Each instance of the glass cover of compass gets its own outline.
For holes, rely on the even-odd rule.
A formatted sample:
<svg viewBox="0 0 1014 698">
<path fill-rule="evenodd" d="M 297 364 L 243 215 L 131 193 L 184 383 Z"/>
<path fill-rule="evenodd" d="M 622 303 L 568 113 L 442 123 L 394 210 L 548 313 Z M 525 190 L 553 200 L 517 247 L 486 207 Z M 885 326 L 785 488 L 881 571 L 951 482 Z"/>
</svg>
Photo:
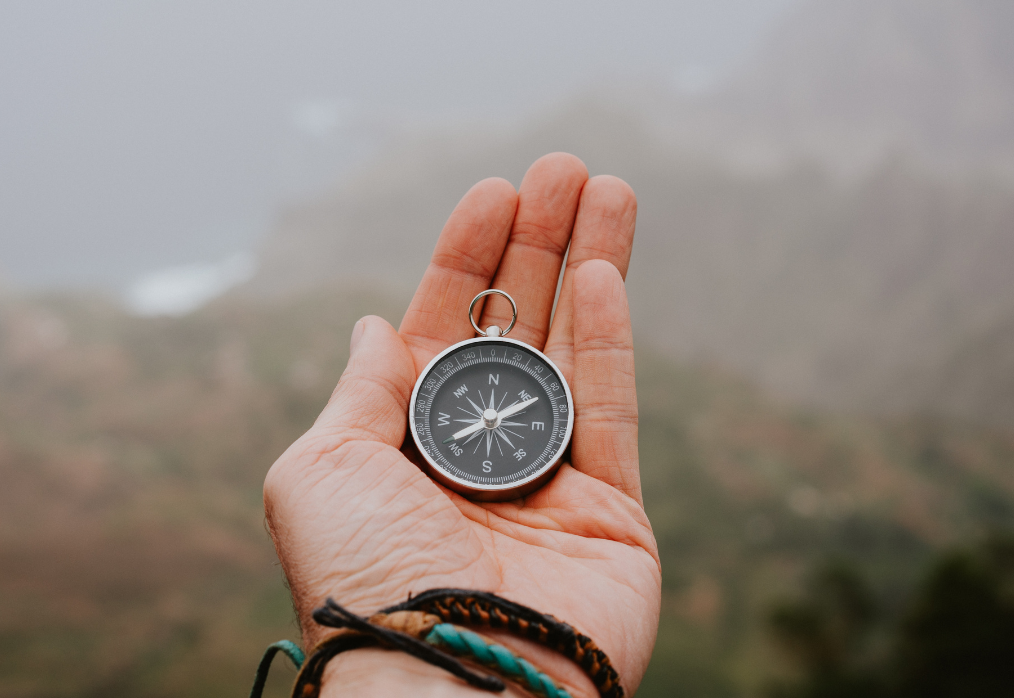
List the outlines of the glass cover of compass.
<svg viewBox="0 0 1014 698">
<path fill-rule="evenodd" d="M 546 483 L 554 474 L 569 443 L 573 426 L 573 404 L 569 387 L 558 368 L 546 356 L 525 343 L 501 337 L 481 337 L 457 343 L 437 356 L 424 370 L 412 394 L 409 428 L 433 478 L 473 500 L 500 501 L 524 496 Z"/>
</svg>

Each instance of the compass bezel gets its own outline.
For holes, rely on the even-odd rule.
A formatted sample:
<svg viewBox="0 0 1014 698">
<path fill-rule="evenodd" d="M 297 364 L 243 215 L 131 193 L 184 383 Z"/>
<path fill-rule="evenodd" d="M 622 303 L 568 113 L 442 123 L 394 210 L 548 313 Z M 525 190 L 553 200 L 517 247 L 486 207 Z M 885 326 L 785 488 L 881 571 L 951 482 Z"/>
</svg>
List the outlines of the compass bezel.
<svg viewBox="0 0 1014 698">
<path fill-rule="evenodd" d="M 541 351 L 522 341 L 501 336 L 497 337 L 477 337 L 459 342 L 438 353 L 421 372 L 412 392 L 409 405 L 409 428 L 427 474 L 440 483 L 470 499 L 478 501 L 504 501 L 521 497 L 534 491 L 548 482 L 559 468 L 571 441 L 574 422 L 574 401 L 568 382 L 559 367 Z M 498 485 L 485 485 L 464 480 L 446 471 L 429 453 L 423 445 L 416 427 L 416 403 L 425 378 L 430 374 L 434 367 L 448 356 L 468 346 L 484 344 L 492 346 L 499 345 L 513 345 L 533 354 L 550 367 L 559 379 L 567 404 L 567 418 L 564 436 L 554 456 L 543 466 L 522 480 Z"/>
</svg>

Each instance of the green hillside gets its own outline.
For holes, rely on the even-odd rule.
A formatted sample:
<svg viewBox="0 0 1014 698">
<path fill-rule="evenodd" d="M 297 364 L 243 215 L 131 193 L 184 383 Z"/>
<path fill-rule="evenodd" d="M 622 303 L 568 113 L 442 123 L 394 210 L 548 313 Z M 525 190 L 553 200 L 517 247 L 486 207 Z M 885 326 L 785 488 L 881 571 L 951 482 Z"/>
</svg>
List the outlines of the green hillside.
<svg viewBox="0 0 1014 698">
<path fill-rule="evenodd" d="M 184 319 L 141 319 L 126 316 L 102 299 L 45 298 L 0 304 L 0 663 L 0 695 L 19 698 L 50 696 L 244 696 L 261 649 L 271 640 L 296 636 L 285 588 L 263 525 L 260 491 L 264 474 L 277 455 L 311 423 L 341 373 L 352 323 L 365 313 L 398 319 L 403 306 L 380 295 L 331 289 L 273 304 L 227 299 Z M 836 557 L 857 564 L 886 603 L 901 607 L 935 550 L 1014 523 L 1014 438 L 958 424 L 912 420 L 885 421 L 805 412 L 776 404 L 736 378 L 711 367 L 682 366 L 644 352 L 638 360 L 643 474 L 646 502 L 662 551 L 665 593 L 660 641 L 641 695 L 754 696 L 771 677 L 791 671 L 770 641 L 764 622 L 773 601 L 796 592 L 808 569 Z M 282 695 L 290 673 L 282 670 L 271 684 L 271 695 Z"/>
</svg>

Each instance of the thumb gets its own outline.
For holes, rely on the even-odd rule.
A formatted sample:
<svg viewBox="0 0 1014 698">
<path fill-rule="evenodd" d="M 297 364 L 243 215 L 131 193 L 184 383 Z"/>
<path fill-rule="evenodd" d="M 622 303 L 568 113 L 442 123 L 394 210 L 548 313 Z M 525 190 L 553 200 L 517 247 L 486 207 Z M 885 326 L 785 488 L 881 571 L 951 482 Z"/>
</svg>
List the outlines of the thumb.
<svg viewBox="0 0 1014 698">
<path fill-rule="evenodd" d="M 353 332 L 349 362 L 327 405 L 314 424 L 313 430 L 319 433 L 330 433 L 343 443 L 354 440 L 368 440 L 387 444 L 399 448 L 405 436 L 408 404 L 415 380 L 414 362 L 402 339 L 388 322 L 376 316 L 367 316 L 358 321 Z"/>
</svg>

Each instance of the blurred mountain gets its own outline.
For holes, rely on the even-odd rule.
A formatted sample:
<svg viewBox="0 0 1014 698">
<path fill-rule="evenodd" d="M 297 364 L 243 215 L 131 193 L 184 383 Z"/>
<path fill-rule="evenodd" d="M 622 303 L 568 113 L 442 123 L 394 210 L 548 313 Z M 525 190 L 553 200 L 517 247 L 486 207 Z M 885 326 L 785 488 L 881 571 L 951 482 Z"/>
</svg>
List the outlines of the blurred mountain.
<svg viewBox="0 0 1014 698">
<path fill-rule="evenodd" d="M 339 279 L 370 279 L 404 295 L 416 285 L 445 217 L 469 186 L 485 176 L 505 176 L 518 185 L 527 165 L 547 151 L 575 152 L 596 173 L 618 174 L 633 186 L 640 200 L 638 232 L 628 288 L 639 335 L 675 357 L 704 357 L 744 373 L 778 394 L 791 399 L 862 410 L 943 412 L 1013 426 L 1014 395 L 990 389 L 974 399 L 967 394 L 1006 367 L 965 362 L 962 396 L 936 387 L 974 338 L 988 335 L 1014 314 L 1014 235 L 1014 179 L 1005 176 L 1003 162 L 1014 162 L 1014 50 L 1003 34 L 1014 18 L 1010 3 L 849 0 L 806 4 L 777 32 L 755 63 L 719 93 L 679 99 L 656 85 L 632 85 L 571 100 L 520 131 L 458 133 L 406 141 L 331 192 L 285 210 L 261 251 L 262 270 L 246 292 L 276 296 Z M 997 352 L 978 355 L 987 363 Z"/>
<path fill-rule="evenodd" d="M 640 336 L 674 357 L 706 357 L 744 373 L 785 397 L 830 405 L 886 411 L 952 409 L 948 396 L 926 402 L 926 388 L 967 341 L 1006 320 L 1014 310 L 1014 278 L 1008 266 L 1014 255 L 1014 186 L 987 175 L 957 177 L 931 173 L 904 158 L 888 159 L 862 177 L 842 180 L 806 163 L 760 177 L 683 155 L 653 136 L 652 124 L 615 106 L 589 99 L 575 104 L 520 135 L 478 144 L 435 141 L 401 151 L 335 192 L 285 211 L 261 253 L 261 271 L 246 292 L 276 296 L 336 280 L 366 279 L 406 296 L 420 277 L 438 233 L 454 204 L 472 183 L 485 176 L 506 175 L 517 184 L 526 166 L 545 151 L 566 150 L 582 157 L 592 172 L 621 175 L 635 188 L 640 202 L 637 240 L 628 283 L 635 323 Z M 994 418 L 997 406 L 984 403 L 974 416 Z"/>
<path fill-rule="evenodd" d="M 261 485 L 270 463 L 314 421 L 343 369 L 352 324 L 370 311 L 397 321 L 403 305 L 380 294 L 329 287 L 268 304 L 226 298 L 186 318 L 132 318 L 102 299 L 49 298 L 0 303 L 0 566 L 0 696 L 215 696 L 235 693 L 250 682 L 260 652 L 269 641 L 299 636 L 262 518 Z M 640 695 L 751 696 L 779 663 L 762 630 L 768 602 L 794 588 L 800 572 L 827 556 L 854 559 L 889 598 L 901 595 L 934 549 L 991 528 L 1014 528 L 1014 444 L 1010 437 L 943 421 L 861 419 L 780 407 L 750 385 L 719 370 L 682 364 L 645 349 L 637 356 L 644 500 L 662 551 L 664 590 L 662 628 L 652 667 Z M 282 695 L 289 672 L 279 665 L 273 695 Z"/>
<path fill-rule="evenodd" d="M 709 139 L 709 145 L 735 157 L 736 150 L 772 158 L 813 157 L 840 169 L 866 168 L 889 151 L 904 151 L 944 169 L 981 168 L 985 164 L 1014 175 L 1014 47 L 1008 37 L 1014 22 L 1014 5 L 1003 0 L 842 0 L 835 2 L 809 2 L 802 5 L 775 32 L 759 55 L 724 89 L 686 112 L 691 122 Z"/>
<path fill-rule="evenodd" d="M 954 414 L 970 421 L 984 421 L 999 425 L 1014 425 L 1014 316 L 1010 316 L 996 326 L 966 341 L 943 366 L 936 380 L 927 385 L 922 399 L 927 404 L 948 404 Z"/>
</svg>

